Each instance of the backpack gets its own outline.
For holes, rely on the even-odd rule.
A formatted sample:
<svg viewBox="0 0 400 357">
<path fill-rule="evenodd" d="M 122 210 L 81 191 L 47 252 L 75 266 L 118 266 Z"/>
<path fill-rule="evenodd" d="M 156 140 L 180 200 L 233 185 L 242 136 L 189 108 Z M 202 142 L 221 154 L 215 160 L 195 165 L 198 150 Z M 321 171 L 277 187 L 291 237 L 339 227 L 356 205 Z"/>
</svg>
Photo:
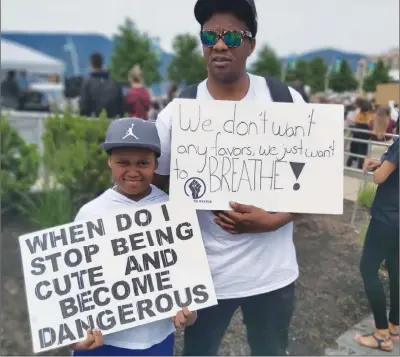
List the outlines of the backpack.
<svg viewBox="0 0 400 357">
<path fill-rule="evenodd" d="M 266 77 L 265 79 L 268 87 L 270 91 L 271 96 L 274 102 L 293 103 L 293 99 L 288 86 L 279 80 L 273 77 Z M 197 99 L 197 92 L 198 84 L 194 84 L 187 87 L 180 92 L 179 98 L 193 99 Z"/>
<path fill-rule="evenodd" d="M 118 83 L 111 79 L 95 78 L 90 78 L 87 82 L 87 88 L 89 95 L 89 105 L 91 113 L 94 113 L 97 117 L 104 108 L 107 113 L 109 118 L 115 117 L 123 114 L 123 100 L 122 89 Z"/>
</svg>

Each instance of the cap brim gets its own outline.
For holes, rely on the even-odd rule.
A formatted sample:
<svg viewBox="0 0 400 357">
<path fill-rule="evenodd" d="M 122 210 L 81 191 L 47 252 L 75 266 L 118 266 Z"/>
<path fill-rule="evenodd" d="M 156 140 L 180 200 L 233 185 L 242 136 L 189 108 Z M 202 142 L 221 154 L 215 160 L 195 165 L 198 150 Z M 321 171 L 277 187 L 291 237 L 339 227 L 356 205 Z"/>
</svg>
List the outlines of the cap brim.
<svg viewBox="0 0 400 357">
<path fill-rule="evenodd" d="M 136 149 L 134 148 L 143 149 L 147 149 L 153 151 L 156 155 L 158 157 L 161 155 L 160 148 L 155 145 L 147 144 L 143 144 L 139 143 L 132 145 L 132 143 L 118 143 L 120 144 L 112 143 L 103 143 L 99 146 L 107 152 L 113 149 L 120 148 L 129 148 Z"/>
</svg>

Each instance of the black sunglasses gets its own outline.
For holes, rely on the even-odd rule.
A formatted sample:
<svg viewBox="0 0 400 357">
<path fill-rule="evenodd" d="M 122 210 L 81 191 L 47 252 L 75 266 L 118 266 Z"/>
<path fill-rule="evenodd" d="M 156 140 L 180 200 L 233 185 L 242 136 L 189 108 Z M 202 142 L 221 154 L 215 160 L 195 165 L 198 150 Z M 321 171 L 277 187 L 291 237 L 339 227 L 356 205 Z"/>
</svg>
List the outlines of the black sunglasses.
<svg viewBox="0 0 400 357">
<path fill-rule="evenodd" d="M 200 37 L 202 45 L 207 47 L 211 47 L 215 45 L 221 38 L 228 47 L 240 47 L 244 38 L 251 38 L 253 37 L 250 31 L 229 30 L 221 32 L 210 30 L 204 30 L 200 32 Z"/>
</svg>

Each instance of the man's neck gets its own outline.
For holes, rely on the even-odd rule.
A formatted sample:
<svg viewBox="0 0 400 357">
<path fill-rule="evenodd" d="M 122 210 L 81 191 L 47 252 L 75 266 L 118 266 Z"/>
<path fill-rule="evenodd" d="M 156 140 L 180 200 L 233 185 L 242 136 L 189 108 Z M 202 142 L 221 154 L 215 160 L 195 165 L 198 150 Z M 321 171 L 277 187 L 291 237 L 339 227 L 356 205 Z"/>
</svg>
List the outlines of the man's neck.
<svg viewBox="0 0 400 357">
<path fill-rule="evenodd" d="M 219 100 L 229 100 L 238 101 L 243 99 L 247 95 L 250 85 L 250 79 L 246 71 L 239 78 L 235 83 L 225 84 L 215 81 L 212 77 L 208 77 L 207 83 L 207 87 L 209 92 L 214 99 Z"/>
</svg>

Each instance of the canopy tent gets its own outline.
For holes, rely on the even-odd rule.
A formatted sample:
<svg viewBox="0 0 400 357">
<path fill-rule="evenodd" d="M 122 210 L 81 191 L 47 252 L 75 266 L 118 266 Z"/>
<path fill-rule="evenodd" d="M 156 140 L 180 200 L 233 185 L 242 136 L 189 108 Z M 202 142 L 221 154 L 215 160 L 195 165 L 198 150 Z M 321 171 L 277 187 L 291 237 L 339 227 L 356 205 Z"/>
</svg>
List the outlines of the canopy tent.
<svg viewBox="0 0 400 357">
<path fill-rule="evenodd" d="M 3 39 L 1 39 L 1 70 L 11 70 L 24 71 L 34 73 L 63 75 L 65 68 L 65 64 L 61 61 L 25 46 Z"/>
</svg>

